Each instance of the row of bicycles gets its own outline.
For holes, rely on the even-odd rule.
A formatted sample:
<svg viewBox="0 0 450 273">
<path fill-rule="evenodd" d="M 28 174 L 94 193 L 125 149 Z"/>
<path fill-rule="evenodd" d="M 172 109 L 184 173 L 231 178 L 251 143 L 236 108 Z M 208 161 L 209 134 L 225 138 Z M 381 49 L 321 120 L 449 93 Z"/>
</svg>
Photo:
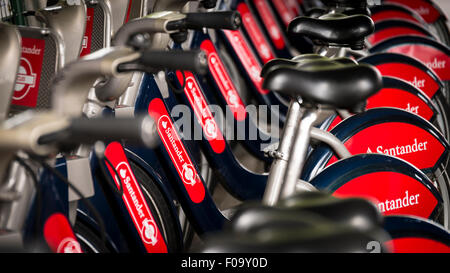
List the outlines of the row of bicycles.
<svg viewBox="0 0 450 273">
<path fill-rule="evenodd" d="M 343 252 L 450 253 L 450 165 L 450 113 L 449 33 L 444 12 L 430 0 L 199 0 L 57 0 L 1 1 L 0 46 L 0 151 L 0 251 L 7 252 L 103 253 L 176 253 L 191 252 L 214 253 Z"/>
</svg>

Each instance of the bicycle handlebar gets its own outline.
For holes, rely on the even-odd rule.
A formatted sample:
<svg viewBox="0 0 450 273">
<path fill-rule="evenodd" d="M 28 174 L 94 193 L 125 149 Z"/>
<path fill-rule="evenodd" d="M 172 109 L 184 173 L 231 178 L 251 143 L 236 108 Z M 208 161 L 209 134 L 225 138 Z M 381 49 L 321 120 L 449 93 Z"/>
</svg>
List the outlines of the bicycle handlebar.
<svg viewBox="0 0 450 273">
<path fill-rule="evenodd" d="M 121 64 L 117 67 L 118 72 L 124 72 L 135 71 L 137 70 L 151 73 L 157 71 L 166 69 L 183 70 L 188 70 L 194 73 L 201 74 L 205 74 L 207 71 L 207 58 L 205 52 L 200 50 L 184 51 L 179 51 L 145 50 L 137 60 L 132 62 Z"/>
<path fill-rule="evenodd" d="M 218 11 L 216 12 L 190 13 L 186 13 L 185 23 L 185 27 L 189 29 L 209 28 L 218 29 L 228 29 L 235 30 L 239 28 L 241 24 L 241 20 L 240 13 L 236 11 Z"/>
<path fill-rule="evenodd" d="M 125 118 L 105 117 L 89 119 L 87 118 L 75 118 L 70 121 L 69 126 L 62 130 L 43 135 L 37 141 L 39 145 L 48 145 L 70 146 L 80 144 L 92 144 L 99 140 L 106 142 L 117 141 L 124 139 L 133 144 L 143 144 L 148 147 L 155 147 L 158 142 L 158 137 L 154 121 L 148 116 L 139 116 L 141 117 Z"/>
</svg>

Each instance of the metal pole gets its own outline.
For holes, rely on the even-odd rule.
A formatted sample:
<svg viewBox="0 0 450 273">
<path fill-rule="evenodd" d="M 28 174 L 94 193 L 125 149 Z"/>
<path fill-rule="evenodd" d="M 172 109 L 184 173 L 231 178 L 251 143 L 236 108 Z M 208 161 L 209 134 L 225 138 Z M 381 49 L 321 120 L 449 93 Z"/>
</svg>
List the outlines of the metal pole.
<svg viewBox="0 0 450 273">
<path fill-rule="evenodd" d="M 288 197 L 296 192 L 296 186 L 301 174 L 308 150 L 309 145 L 311 136 L 311 129 L 317 120 L 318 114 L 315 109 L 306 109 L 301 120 L 294 138 L 294 143 L 292 149 L 290 150 L 288 166 L 286 168 L 285 174 L 283 178 L 284 182 L 281 193 L 278 199 L 283 199 Z"/>
<path fill-rule="evenodd" d="M 271 206 L 276 204 L 280 195 L 282 188 L 284 175 L 288 164 L 288 157 L 292 146 L 299 122 L 303 114 L 303 112 L 298 101 L 292 99 L 287 115 L 287 119 L 280 142 L 279 147 L 276 153 L 276 157 L 273 162 L 269 174 L 265 191 L 262 202 L 266 205 Z"/>
</svg>

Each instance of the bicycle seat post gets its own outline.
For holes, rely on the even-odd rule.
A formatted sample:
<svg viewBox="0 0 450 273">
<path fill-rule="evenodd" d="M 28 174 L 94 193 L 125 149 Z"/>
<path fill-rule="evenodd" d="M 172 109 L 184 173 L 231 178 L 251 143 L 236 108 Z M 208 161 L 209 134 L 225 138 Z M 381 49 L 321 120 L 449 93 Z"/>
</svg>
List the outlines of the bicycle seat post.
<svg viewBox="0 0 450 273">
<path fill-rule="evenodd" d="M 296 192 L 296 186 L 302 170 L 306 157 L 311 137 L 311 128 L 315 125 L 319 118 L 318 109 L 312 105 L 301 104 L 302 108 L 301 107 L 300 121 L 294 136 L 292 143 L 292 145 L 289 150 L 289 160 L 284 174 L 283 183 L 278 199 L 283 199 L 290 196 Z"/>
<path fill-rule="evenodd" d="M 264 205 L 272 206 L 276 204 L 280 195 L 282 187 L 282 183 L 286 169 L 288 165 L 288 160 L 289 152 L 292 146 L 302 113 L 299 101 L 295 100 L 292 100 L 289 107 L 283 132 L 277 152 L 277 156 L 274 160 L 271 167 L 267 182 L 267 184 L 262 201 Z"/>
</svg>

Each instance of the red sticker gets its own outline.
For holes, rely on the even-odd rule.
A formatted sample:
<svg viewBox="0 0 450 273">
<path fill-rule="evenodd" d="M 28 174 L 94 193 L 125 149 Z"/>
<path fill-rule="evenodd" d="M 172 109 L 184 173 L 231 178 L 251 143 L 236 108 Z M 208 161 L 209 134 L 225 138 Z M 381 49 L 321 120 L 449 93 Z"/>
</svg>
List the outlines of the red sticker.
<svg viewBox="0 0 450 273">
<path fill-rule="evenodd" d="M 367 104 L 366 109 L 370 109 L 378 107 L 393 107 L 402 109 L 410 112 L 420 116 L 429 121 L 430 121 L 434 114 L 433 110 L 426 104 L 426 102 L 419 97 L 409 92 L 403 90 L 392 88 L 384 88 L 376 94 L 372 96 L 367 100 Z"/>
<path fill-rule="evenodd" d="M 285 1 L 286 0 L 272 0 L 273 3 L 278 13 L 282 19 L 283 23 L 287 26 L 288 26 L 290 22 L 294 19 L 296 15 L 295 14 L 287 5 Z"/>
<path fill-rule="evenodd" d="M 276 22 L 276 19 L 273 14 L 266 0 L 254 0 L 254 3 L 259 14 L 262 19 L 264 24 L 275 47 L 280 50 L 284 48 L 285 47 L 285 43 L 284 39 L 282 35 L 282 31 Z"/>
<path fill-rule="evenodd" d="M 177 132 L 162 100 L 158 98 L 151 100 L 148 108 L 149 114 L 155 121 L 157 124 L 158 133 L 164 146 L 168 153 L 178 173 L 191 200 L 195 203 L 199 203 L 203 201 L 205 197 L 205 188 L 190 158 L 187 153 L 185 148 L 179 137 Z"/>
<path fill-rule="evenodd" d="M 219 154 L 223 152 L 225 148 L 225 141 L 219 127 L 216 122 L 194 76 L 190 71 L 184 71 L 184 76 L 179 70 L 176 73 L 180 83 L 183 84 L 184 78 L 185 76 L 185 86 L 184 91 L 203 130 L 204 134 L 206 138 L 210 143 L 211 147 L 215 153 Z"/>
<path fill-rule="evenodd" d="M 128 22 L 130 18 L 132 4 L 132 0 L 129 0 L 127 11 L 126 18 L 125 16 L 124 24 Z"/>
<path fill-rule="evenodd" d="M 390 0 L 386 1 L 389 2 L 401 4 L 408 7 L 412 9 L 416 12 L 428 23 L 433 23 L 438 19 L 440 15 L 439 11 L 435 8 L 434 9 L 433 5 L 425 1 L 421 0 Z"/>
<path fill-rule="evenodd" d="M 433 240 L 425 238 L 405 237 L 407 238 L 399 238 L 391 240 L 385 243 L 388 248 L 394 253 L 450 253 L 450 247 L 438 241 Z"/>
<path fill-rule="evenodd" d="M 429 218 L 439 202 L 429 189 L 420 182 L 409 176 L 400 173 L 392 172 L 377 172 L 366 174 L 353 179 L 346 183 L 332 194 L 338 197 L 358 197 L 367 199 L 374 203 L 382 215 L 408 215 Z"/>
<path fill-rule="evenodd" d="M 421 23 L 420 21 L 413 16 L 407 13 L 401 11 L 393 10 L 384 10 L 386 11 L 381 11 L 371 15 L 372 20 L 376 23 L 382 20 L 389 19 L 402 19 L 417 23 Z"/>
<path fill-rule="evenodd" d="M 45 47 L 45 41 L 38 39 L 22 37 L 22 56 L 20 60 L 20 64 L 11 104 L 16 105 L 34 107 L 36 106 L 39 93 L 39 87 L 42 69 L 43 59 Z"/>
<path fill-rule="evenodd" d="M 376 67 L 380 72 L 383 76 L 387 76 L 396 77 L 401 79 L 407 81 L 425 93 L 431 100 L 439 89 L 439 84 L 427 73 L 416 67 L 412 65 L 401 63 L 385 63 L 383 64 L 376 65 Z"/>
<path fill-rule="evenodd" d="M 146 249 L 150 253 L 168 253 L 167 247 L 159 229 L 143 195 L 138 182 L 133 173 L 121 144 L 117 142 L 112 142 L 107 147 L 105 151 L 105 155 L 111 162 L 121 179 L 119 180 L 111 166 L 107 165 L 109 171 L 115 182 L 117 187 L 120 188 L 120 182 L 122 180 L 123 192 L 122 198 L 143 243 Z"/>
<path fill-rule="evenodd" d="M 55 253 L 82 253 L 81 247 L 76 238 L 73 231 L 71 226 L 65 215 L 58 213 L 54 213 L 47 219 L 44 225 L 43 231 L 44 237 L 47 243 L 51 250 Z"/>
<path fill-rule="evenodd" d="M 257 24 L 255 19 L 251 13 L 246 3 L 241 3 L 237 6 L 237 10 L 241 15 L 243 25 L 249 35 L 251 40 L 263 62 L 266 63 L 271 60 L 275 58 L 273 53 L 261 30 Z"/>
<path fill-rule="evenodd" d="M 425 34 L 417 30 L 411 28 L 403 27 L 390 27 L 382 30 L 376 31 L 371 35 L 368 37 L 368 41 L 372 44 L 370 45 L 375 45 L 387 39 L 398 36 L 405 35 L 415 35 L 424 37 L 428 37 Z"/>
<path fill-rule="evenodd" d="M 87 8 L 87 16 L 85 34 L 83 38 L 82 47 L 80 54 L 80 58 L 91 53 L 92 34 L 93 30 L 94 9 L 95 8 Z"/>
<path fill-rule="evenodd" d="M 241 121 L 245 120 L 247 112 L 239 94 L 236 89 L 217 52 L 213 44 L 210 40 L 205 40 L 201 43 L 200 48 L 206 52 L 208 57 L 208 67 L 215 81 L 218 86 L 223 97 L 226 101 L 228 106 L 233 113 L 233 115 L 237 121 Z"/>
<path fill-rule="evenodd" d="M 416 45 L 402 45 L 391 48 L 386 51 L 391 52 L 398 53 L 413 57 L 421 61 L 428 67 L 434 71 L 440 78 L 442 80 L 446 81 L 450 80 L 450 69 L 447 68 L 449 61 L 450 63 L 449 56 L 438 50 L 432 47 L 428 46 L 415 44 Z"/>
<path fill-rule="evenodd" d="M 440 143 L 438 139 L 423 129 L 410 124 L 398 122 L 387 122 L 371 126 L 360 131 L 350 138 L 344 143 L 351 154 L 372 153 L 377 153 L 384 154 L 400 158 L 412 164 L 421 170 L 435 167 L 441 157 L 445 151 L 445 147 Z M 334 155 L 329 161 L 328 165 L 336 161 Z"/>
<path fill-rule="evenodd" d="M 252 81 L 255 87 L 257 88 L 258 92 L 264 95 L 268 93 L 269 91 L 262 88 L 262 83 L 263 79 L 260 76 L 261 69 L 262 69 L 255 56 L 248 46 L 242 34 L 239 30 L 223 30 L 227 38 L 231 44 L 234 50 Z"/>
<path fill-rule="evenodd" d="M 291 12 L 295 16 L 301 15 L 300 14 L 300 9 L 299 5 L 298 5 L 296 0 L 287 0 L 285 1 L 286 5 Z"/>
</svg>

